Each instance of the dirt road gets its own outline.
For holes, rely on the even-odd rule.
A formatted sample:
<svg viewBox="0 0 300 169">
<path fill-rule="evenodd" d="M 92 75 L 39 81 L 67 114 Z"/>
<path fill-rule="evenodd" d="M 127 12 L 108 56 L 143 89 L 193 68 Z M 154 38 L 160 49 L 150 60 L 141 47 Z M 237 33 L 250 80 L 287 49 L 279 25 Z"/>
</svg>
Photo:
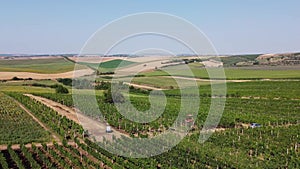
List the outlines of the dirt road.
<svg viewBox="0 0 300 169">
<path fill-rule="evenodd" d="M 117 138 L 121 137 L 121 135 L 126 136 L 128 136 L 120 132 L 113 128 L 112 127 L 113 133 L 106 133 L 106 126 L 107 126 L 105 122 L 100 122 L 89 117 L 83 114 L 82 113 L 71 108 L 61 104 L 45 98 L 39 96 L 35 96 L 31 94 L 23 94 L 42 103 L 52 109 L 56 111 L 60 114 L 67 117 L 69 119 L 70 119 L 83 126 L 85 130 L 88 130 L 91 135 L 91 137 L 93 137 L 98 141 L 102 141 L 102 140 L 104 136 L 107 140 L 111 140 L 113 135 Z"/>
<path fill-rule="evenodd" d="M 164 90 L 162 88 L 158 88 L 150 86 L 137 84 L 125 82 L 123 83 L 128 85 L 131 86 L 138 88 L 144 89 L 157 90 Z"/>
<path fill-rule="evenodd" d="M 11 148 L 14 150 L 16 150 L 20 149 L 20 144 L 14 144 L 12 146 L 11 144 Z M 7 145 L 0 145 L 0 151 L 5 150 L 7 150 Z M 67 144 L 71 146 L 75 146 L 78 145 L 74 142 L 68 142 Z M 35 143 L 33 144 L 37 147 L 42 147 L 42 143 Z M 27 148 L 31 148 L 32 146 L 32 144 L 30 143 L 28 144 L 26 144 L 25 147 Z M 45 144 L 48 146 L 52 146 L 54 145 L 53 142 L 50 142 Z M 59 145 L 62 145 L 62 143 L 60 142 L 55 142 Z"/>
</svg>

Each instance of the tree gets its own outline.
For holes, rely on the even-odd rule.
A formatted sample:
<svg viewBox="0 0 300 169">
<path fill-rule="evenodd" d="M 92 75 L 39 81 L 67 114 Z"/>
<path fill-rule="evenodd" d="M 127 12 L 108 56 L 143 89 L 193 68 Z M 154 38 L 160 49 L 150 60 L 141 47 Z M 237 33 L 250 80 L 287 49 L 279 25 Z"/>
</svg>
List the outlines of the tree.
<svg viewBox="0 0 300 169">
<path fill-rule="evenodd" d="M 125 99 L 122 93 L 118 90 L 116 90 L 112 91 L 110 87 L 108 90 L 104 92 L 105 101 L 108 103 L 122 103 L 126 100 Z"/>
<path fill-rule="evenodd" d="M 69 93 L 68 89 L 61 85 L 58 85 L 56 88 L 56 93 L 60 93 L 65 94 Z"/>
</svg>

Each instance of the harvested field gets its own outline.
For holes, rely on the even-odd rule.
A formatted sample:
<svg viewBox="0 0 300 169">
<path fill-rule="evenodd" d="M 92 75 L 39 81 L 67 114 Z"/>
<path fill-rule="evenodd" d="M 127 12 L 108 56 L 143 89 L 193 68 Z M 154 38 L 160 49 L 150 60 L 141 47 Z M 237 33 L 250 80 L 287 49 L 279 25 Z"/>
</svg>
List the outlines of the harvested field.
<svg viewBox="0 0 300 169">
<path fill-rule="evenodd" d="M 25 78 L 42 79 L 49 79 L 66 78 L 72 78 L 75 73 L 75 76 L 73 77 L 79 77 L 87 75 L 90 75 L 94 73 L 94 71 L 90 69 L 83 69 L 81 70 L 71 71 L 62 73 L 50 74 L 46 74 L 27 72 L 0 72 L 0 80 L 6 80 L 14 78 L 12 77 Z"/>
<path fill-rule="evenodd" d="M 80 62 L 95 63 L 99 63 L 108 61 L 117 59 L 121 59 L 123 60 L 127 58 L 123 57 L 109 57 L 93 56 L 87 56 L 83 57 L 68 57 L 69 59 L 74 61 L 76 62 Z"/>
</svg>

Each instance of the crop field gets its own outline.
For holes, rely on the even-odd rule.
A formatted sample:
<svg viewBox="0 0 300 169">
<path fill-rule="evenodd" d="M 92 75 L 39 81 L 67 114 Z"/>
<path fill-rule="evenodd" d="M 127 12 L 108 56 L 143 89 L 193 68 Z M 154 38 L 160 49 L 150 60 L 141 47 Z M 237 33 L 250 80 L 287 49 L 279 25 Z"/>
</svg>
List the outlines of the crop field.
<svg viewBox="0 0 300 169">
<path fill-rule="evenodd" d="M 89 66 L 90 67 L 96 70 L 102 71 L 104 72 L 113 71 L 117 68 L 120 67 L 125 67 L 135 63 L 135 62 L 128 61 L 119 59 L 113 59 L 115 60 L 111 60 L 99 63 L 92 63 L 82 62 L 78 62 L 78 64 L 83 65 Z"/>
<path fill-rule="evenodd" d="M 271 67 L 269 69 L 265 68 L 260 69 L 260 68 L 255 69 L 239 68 L 224 68 L 226 79 L 299 79 L 300 77 L 300 69 L 292 69 L 288 70 L 282 69 L 275 69 Z M 173 67 L 168 67 L 161 70 L 158 70 L 149 72 L 141 73 L 142 75 L 149 76 L 171 76 L 164 71 L 163 72 L 164 69 L 172 71 L 172 76 L 176 76 L 191 77 L 191 75 L 189 75 L 186 71 L 182 71 L 182 70 L 181 66 L 171 66 Z M 192 77 L 197 78 L 202 78 L 206 79 L 210 78 L 207 72 L 207 70 L 211 71 L 212 72 L 219 72 L 220 68 L 199 68 L 194 66 L 190 66 L 191 70 L 192 71 L 194 75 Z M 222 76 L 217 76 L 213 78 L 222 78 Z"/>
<path fill-rule="evenodd" d="M 0 144 L 24 143 L 37 142 L 44 142 L 49 140 L 50 138 L 48 133 L 35 121 L 22 109 L 19 106 L 13 99 L 7 96 L 2 93 L 0 93 L 0 117 L 1 115 L 0 122 Z"/>
<path fill-rule="evenodd" d="M 131 83 L 163 89 L 162 91 L 166 97 L 166 104 L 154 99 L 152 110 L 149 98 L 150 90 L 140 89 L 136 87 L 130 87 L 129 97 L 133 107 L 140 111 L 143 116 L 154 114 L 160 111 L 159 107 L 163 105 L 162 113 L 151 121 L 140 123 L 127 118 L 118 111 L 115 105 L 124 105 L 127 113 L 132 117 L 137 116 L 133 108 L 127 105 L 127 101 L 114 104 L 108 101 L 108 89 L 102 86 L 95 90 L 93 85 L 111 81 L 110 77 L 99 76 L 95 82 L 90 75 L 75 80 L 81 84 L 90 83 L 79 88 L 73 88 L 73 95 L 71 84 L 65 84 L 58 79 L 46 80 L 5 80 L 0 82 L 0 117 L 0 168 L 92 168 L 126 168 L 130 169 L 147 168 L 300 168 L 300 140 L 299 134 L 300 126 L 300 105 L 299 70 L 295 68 L 287 69 L 265 68 L 257 70 L 250 68 L 224 68 L 228 79 L 226 95 L 219 94 L 213 95 L 211 93 L 213 84 L 218 94 L 218 78 L 211 84 L 205 71 L 197 62 L 189 65 L 197 77 L 202 79 L 197 80 L 200 98 L 200 107 L 196 110 L 191 106 L 185 107 L 184 114 L 175 125 L 181 127 L 185 125 L 185 116 L 198 111 L 197 117 L 193 116 L 194 123 L 192 129 L 188 134 L 179 144 L 162 154 L 146 158 L 130 158 L 113 154 L 106 150 L 113 149 L 116 145 L 122 153 L 129 151 L 134 155 L 140 155 L 138 150 L 143 150 L 143 145 L 130 142 L 130 138 L 154 138 L 170 128 L 174 130 L 179 134 L 173 123 L 177 120 L 183 98 L 195 99 L 195 90 L 190 88 L 190 80 L 185 71 L 180 71 L 177 66 L 170 66 L 165 69 L 174 69 L 176 77 L 171 77 L 163 71 L 148 71 L 134 77 Z M 109 139 L 101 138 L 93 132 L 86 131 L 78 119 L 72 120 L 69 115 L 64 116 L 60 111 L 70 113 L 81 110 L 81 115 L 92 119 L 98 124 L 110 125 L 115 133 L 121 132 L 120 137 L 113 137 Z M 211 102 L 225 100 L 225 107 L 217 127 L 207 141 L 203 143 L 199 143 L 200 134 L 210 110 Z M 32 98 L 25 94 L 30 94 L 51 100 L 69 107 L 68 109 L 58 106 L 54 108 L 41 101 Z M 168 147 L 168 140 L 154 140 L 147 145 L 154 151 L 161 145 Z M 103 63 L 102 69 L 113 70 L 121 61 L 112 60 Z M 59 93 L 49 86 L 59 84 L 69 90 L 68 94 Z M 74 107 L 73 97 L 80 94 L 83 98 L 78 109 Z M 97 105 L 93 106 L 89 100 L 96 97 Z M 260 127 L 250 128 L 251 123 L 258 123 Z M 125 67 L 135 66 L 134 62 L 126 63 Z M 182 82 L 181 91 L 175 81 Z M 120 88 L 120 95 L 125 95 L 124 88 Z M 97 63 L 88 63 L 90 67 Z M 102 114 L 97 113 L 99 108 Z M 187 95 L 181 97 L 183 92 Z M 115 77 L 121 81 L 120 77 Z M 156 96 L 160 96 L 159 92 Z"/>
<path fill-rule="evenodd" d="M 219 1 L 218 5 L 212 1 L 189 1 L 133 2 L 119 1 L 117 3 L 105 1 L 79 2 L 39 2 L 32 5 L 25 1 L 7 1 L 1 3 L 0 54 L 0 169 L 253 169 L 300 169 L 300 21 L 300 0 L 282 1 L 248 1 L 242 3 Z"/>
<path fill-rule="evenodd" d="M 75 70 L 74 69 L 74 63 L 67 60 L 63 58 L 52 58 L 48 59 L 37 59 L 7 60 L 0 60 L 0 72 L 23 72 L 42 73 L 46 74 L 53 73 L 51 74 L 57 73 L 61 73 L 71 71 Z M 79 68 L 87 68 L 83 66 L 82 66 Z"/>
<path fill-rule="evenodd" d="M 30 93 L 54 93 L 55 91 L 54 89 L 50 88 L 42 87 L 32 86 L 32 84 L 37 84 L 52 85 L 56 84 L 56 82 L 52 80 L 30 80 L 28 81 L 14 81 L 0 82 L 0 91 L 5 92 L 11 92 Z"/>
<path fill-rule="evenodd" d="M 163 168 L 173 167 L 178 168 L 184 167 L 189 168 L 204 168 L 208 166 L 214 168 L 219 166 L 231 168 L 246 168 L 250 166 L 255 168 L 261 166 L 265 168 L 274 168 L 286 166 L 290 168 L 299 168 L 299 143 L 300 139 L 298 135 L 300 124 L 300 108 L 299 96 L 298 81 L 277 81 L 273 82 L 267 81 L 252 81 L 254 82 L 228 83 L 228 91 L 232 92 L 226 100 L 225 110 L 222 118 L 218 126 L 222 130 L 214 133 L 209 140 L 202 144 L 198 142 L 200 129 L 207 115 L 212 97 L 207 94 L 201 96 L 201 105 L 196 123 L 199 129 L 195 130 L 175 147 L 163 154 L 146 159 L 132 159 L 122 158 L 129 161 L 129 164 L 120 164 L 123 166 L 135 164 L 137 166 L 144 163 L 150 167 L 155 167 L 159 165 Z M 166 108 L 162 116 L 152 122 L 145 124 L 136 123 L 123 118 L 118 112 L 113 105 L 104 102 L 102 95 L 97 97 L 100 108 L 104 114 L 109 124 L 117 128 L 119 127 L 132 136 L 149 137 L 153 134 L 160 134 L 159 130 L 167 129 L 174 121 L 177 116 L 180 103 L 180 99 L 175 96 L 176 90 L 165 91 L 168 97 L 168 100 Z M 144 111 L 148 109 L 150 105 L 146 94 L 133 93 L 131 96 L 131 101 L 137 109 Z M 73 104 L 72 95 L 46 94 L 39 93 L 38 95 L 64 104 L 71 107 Z M 255 129 L 241 127 L 254 122 L 259 123 L 262 127 Z M 85 110 L 87 115 L 96 117 L 98 115 L 93 114 L 94 110 L 89 110 L 87 106 Z M 209 84 L 200 91 L 205 92 L 209 92 Z M 109 141 L 103 143 L 106 147 L 113 146 Z M 186 158 L 178 158 L 178 153 L 185 157 Z M 104 151 L 100 148 L 96 146 L 94 148 L 100 151 Z M 110 158 L 115 156 L 110 154 Z M 126 138 L 123 138 L 126 144 Z M 289 90 L 294 92 L 287 92 Z"/>
<path fill-rule="evenodd" d="M 190 81 L 182 79 L 175 79 L 171 77 L 161 76 L 156 76 L 154 77 L 135 77 L 131 82 L 131 83 L 136 84 L 151 86 L 158 88 L 167 89 L 174 89 L 179 88 L 178 85 L 179 84 L 181 85 L 179 86 L 185 88 L 188 87 L 195 85 L 195 84 L 199 86 L 211 84 L 207 81 L 196 81 L 195 83 L 191 83 L 195 81 Z M 118 79 L 116 80 L 122 81 L 122 79 Z"/>
<path fill-rule="evenodd" d="M 255 80 L 253 81 L 237 83 L 237 82 L 226 83 L 227 89 L 227 96 L 230 97 L 238 97 L 266 99 L 266 98 L 271 99 L 300 99 L 300 89 L 298 88 L 300 81 L 296 80 L 297 81 L 291 80 L 292 81 L 287 80 L 279 81 L 263 81 Z M 199 87 L 199 94 L 202 95 L 209 95 L 211 92 L 211 85 L 203 85 Z M 167 95 L 174 96 L 180 95 L 180 91 L 179 89 L 176 89 L 172 90 L 168 90 L 164 91 Z M 184 90 L 188 93 L 192 94 L 193 90 L 189 91 L 191 90 L 188 88 L 183 89 Z M 214 86 L 218 92 L 218 84 L 214 84 L 216 85 Z"/>
<path fill-rule="evenodd" d="M 284 99 L 275 100 L 270 98 L 262 99 L 249 98 L 241 99 L 241 96 L 235 96 L 232 98 L 227 98 L 224 113 L 223 111 L 223 116 L 218 127 L 233 128 L 241 123 L 249 124 L 255 122 L 268 126 L 272 125 L 296 124 L 300 123 L 300 117 L 299 110 L 300 104 L 298 100 Z M 113 106 L 104 102 L 103 98 L 98 96 L 99 107 L 112 126 L 119 126 L 129 133 L 135 134 L 135 131 L 139 131 L 142 133 L 147 132 L 150 126 L 153 130 L 158 130 L 161 123 L 167 128 L 170 127 L 179 111 L 180 105 L 180 99 L 169 97 L 164 114 L 155 121 L 144 125 L 138 124 L 125 119 L 120 121 L 122 119 L 122 115 L 118 113 L 117 109 Z M 208 113 L 211 101 L 211 99 L 207 95 L 201 98 L 201 103 L 198 116 L 198 126 L 201 127 Z M 72 96 L 70 95 L 44 94 L 38 94 L 38 95 L 61 103 L 63 102 L 68 106 L 72 106 Z M 131 100 L 138 109 L 145 111 L 149 105 L 148 97 L 144 95 L 139 97 L 134 97 L 133 94 Z M 93 114 L 94 110 L 85 109 L 86 113 L 92 116 L 97 116 L 97 114 Z M 93 96 L 87 96 L 88 98 Z M 279 108 L 278 105 L 282 105 Z"/>
</svg>

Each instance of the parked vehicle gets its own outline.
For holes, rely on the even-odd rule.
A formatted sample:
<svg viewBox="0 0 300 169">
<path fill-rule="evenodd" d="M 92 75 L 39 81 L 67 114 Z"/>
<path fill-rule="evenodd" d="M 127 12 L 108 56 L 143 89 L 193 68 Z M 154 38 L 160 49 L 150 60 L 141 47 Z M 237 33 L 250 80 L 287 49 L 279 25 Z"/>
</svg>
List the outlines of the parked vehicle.
<svg viewBox="0 0 300 169">
<path fill-rule="evenodd" d="M 112 126 L 106 126 L 106 133 L 111 133 L 112 132 L 111 127 Z"/>
<path fill-rule="evenodd" d="M 261 127 L 261 125 L 257 123 L 251 123 L 250 127 L 253 128 Z"/>
</svg>

